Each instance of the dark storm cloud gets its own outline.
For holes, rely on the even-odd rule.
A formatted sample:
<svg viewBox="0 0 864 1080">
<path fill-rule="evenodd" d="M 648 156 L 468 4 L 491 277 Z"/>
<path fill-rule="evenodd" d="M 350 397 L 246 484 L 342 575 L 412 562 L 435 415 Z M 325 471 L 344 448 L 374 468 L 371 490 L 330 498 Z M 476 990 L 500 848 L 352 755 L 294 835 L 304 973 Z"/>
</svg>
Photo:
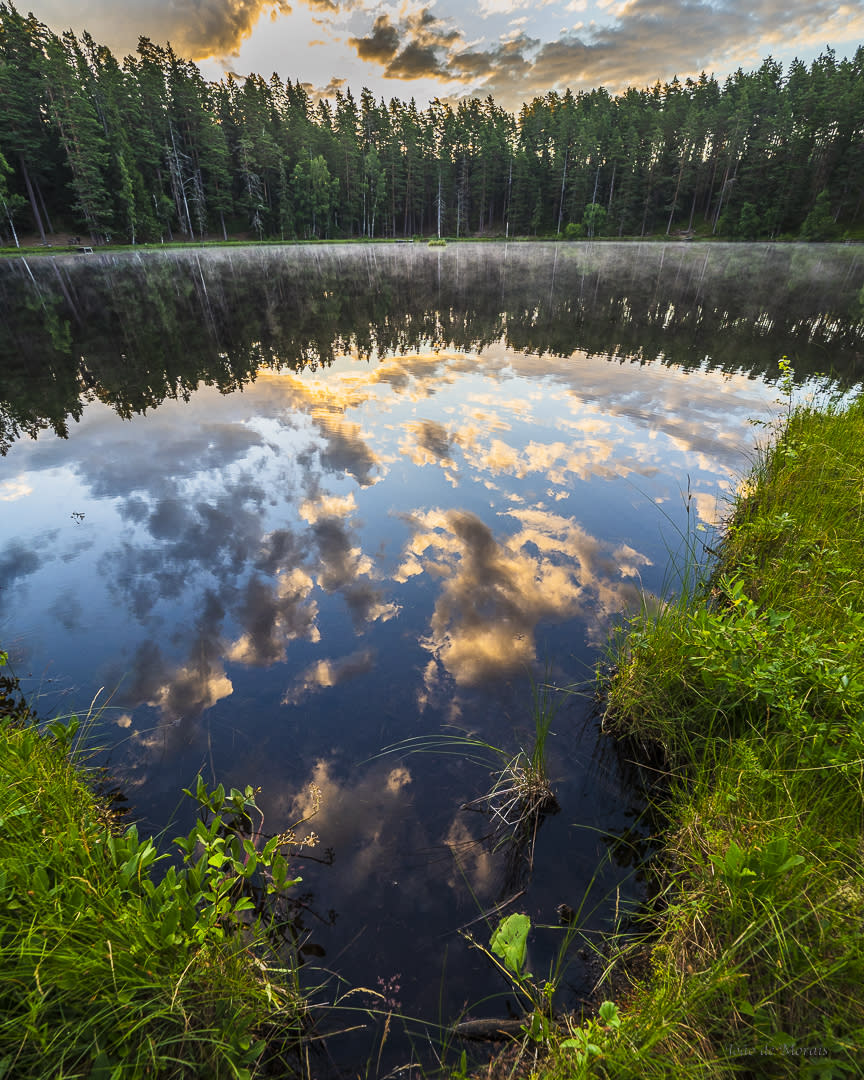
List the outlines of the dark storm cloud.
<svg viewBox="0 0 864 1080">
<path fill-rule="evenodd" d="M 126 5 L 114 0 L 40 0 L 39 17 L 55 29 L 72 25 L 76 28 L 88 28 L 98 41 L 103 42 L 122 54 L 134 51 L 140 34 L 158 41 L 171 41 L 176 50 L 195 59 L 216 54 L 235 53 L 244 39 L 249 35 L 262 14 L 291 14 L 291 5 L 285 0 L 138 0 L 132 18 Z M 326 0 L 313 0 L 314 6 L 333 9 L 337 6 Z"/>
<path fill-rule="evenodd" d="M 350 38 L 349 42 L 356 50 L 361 59 L 380 64 L 385 68 L 384 75 L 388 78 L 413 79 L 427 77 L 446 79 L 453 78 L 444 65 L 444 56 L 460 39 L 459 31 L 449 27 L 427 8 L 411 14 L 395 23 L 386 14 L 376 17 L 371 33 L 365 37 Z"/>
<path fill-rule="evenodd" d="M 358 55 L 361 59 L 386 65 L 396 55 L 400 43 L 399 32 L 386 14 L 376 17 L 371 33 L 363 38 L 349 38 L 349 43 L 356 48 Z"/>
</svg>

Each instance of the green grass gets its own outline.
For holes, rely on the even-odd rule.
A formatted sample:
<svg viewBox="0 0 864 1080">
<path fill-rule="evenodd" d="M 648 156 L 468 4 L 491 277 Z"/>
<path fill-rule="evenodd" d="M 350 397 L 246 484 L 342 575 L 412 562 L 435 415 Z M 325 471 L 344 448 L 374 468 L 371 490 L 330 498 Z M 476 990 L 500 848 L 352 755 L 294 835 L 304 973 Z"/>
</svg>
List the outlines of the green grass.
<svg viewBox="0 0 864 1080">
<path fill-rule="evenodd" d="M 235 887 L 238 879 L 228 842 L 216 835 L 197 862 L 192 856 L 202 849 L 195 833 L 182 868 L 154 874 L 158 857 L 151 840 L 140 840 L 134 828 L 121 832 L 105 805 L 90 791 L 80 765 L 69 760 L 71 728 L 55 723 L 52 732 L 38 729 L 18 696 L 14 678 L 0 679 L 0 1077 L 33 1078 L 236 1077 L 289 1074 L 285 1059 L 270 1073 L 264 1063 L 280 1049 L 276 1031 L 287 1037 L 299 1029 L 304 1004 L 291 977 L 268 966 L 263 922 L 254 919 Z M 235 793 L 246 807 L 251 801 L 234 792 L 222 801 L 230 808 Z M 218 806 L 218 790 L 203 797 Z"/>
<path fill-rule="evenodd" d="M 579 1077 L 854 1077 L 864 1073 L 864 766 L 864 401 L 847 407 L 801 408 L 792 414 L 739 491 L 711 577 L 691 595 L 635 620 L 621 641 L 604 723 L 621 737 L 630 755 L 661 770 L 651 794 L 660 852 L 655 860 L 653 902 L 610 953 L 605 996 L 616 996 L 621 1025 L 588 1022 L 593 1050 L 580 1051 L 584 1036 L 553 1052 L 541 1074 L 548 1080 Z"/>
</svg>

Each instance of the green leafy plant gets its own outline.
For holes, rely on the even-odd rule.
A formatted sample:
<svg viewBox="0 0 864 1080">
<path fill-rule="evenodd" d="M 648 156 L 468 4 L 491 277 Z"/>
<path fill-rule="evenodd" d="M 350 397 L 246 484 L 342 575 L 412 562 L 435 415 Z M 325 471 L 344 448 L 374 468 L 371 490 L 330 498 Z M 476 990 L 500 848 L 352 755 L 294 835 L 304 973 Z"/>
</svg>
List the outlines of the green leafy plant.
<svg viewBox="0 0 864 1080">
<path fill-rule="evenodd" d="M 803 856 L 791 853 L 788 837 L 780 835 L 772 838 L 762 846 L 747 851 L 734 842 L 730 844 L 724 856 L 711 855 L 710 860 L 730 889 L 744 889 L 753 893 L 765 893 L 775 886 L 781 878 L 794 868 L 803 864 L 805 860 Z"/>
<path fill-rule="evenodd" d="M 152 838 L 141 836 L 134 825 L 120 832 L 107 807 L 88 790 L 81 765 L 70 761 L 70 747 L 80 739 L 75 718 L 39 726 L 14 692 L 14 677 L 0 692 L 0 1062 L 12 1062 L 14 1074 L 34 1080 L 62 1075 L 111 1076 L 201 1075 L 247 1080 L 266 1052 L 286 1062 L 301 1029 L 305 1007 L 300 990 L 297 951 L 278 937 L 277 896 L 300 880 L 289 872 L 290 855 L 301 841 L 295 829 L 265 839 L 253 789 L 208 789 L 200 777 L 192 790 L 201 814 L 193 829 L 176 843 L 183 860 L 173 863 Z"/>
<path fill-rule="evenodd" d="M 603 1001 L 599 1008 L 597 1017 L 589 1021 L 581 1027 L 573 1029 L 569 1037 L 558 1043 L 558 1049 L 572 1053 L 578 1067 L 586 1067 L 592 1058 L 598 1058 L 602 1056 L 605 1043 L 610 1036 L 617 1032 L 621 1025 L 617 1006 L 612 1001 Z"/>
<path fill-rule="evenodd" d="M 527 939 L 531 926 L 530 917 L 524 914 L 513 913 L 500 921 L 491 936 L 490 947 L 493 954 L 501 958 L 506 968 L 520 981 L 531 976 L 524 971 L 527 948 Z"/>
</svg>

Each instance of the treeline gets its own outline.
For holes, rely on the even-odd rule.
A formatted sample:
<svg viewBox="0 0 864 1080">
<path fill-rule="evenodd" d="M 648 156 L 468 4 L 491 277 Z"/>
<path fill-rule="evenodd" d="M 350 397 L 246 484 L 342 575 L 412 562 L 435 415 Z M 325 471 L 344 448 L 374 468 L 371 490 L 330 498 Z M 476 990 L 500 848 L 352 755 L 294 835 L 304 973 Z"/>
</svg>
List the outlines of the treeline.
<svg viewBox="0 0 864 1080">
<path fill-rule="evenodd" d="M 121 62 L 88 35 L 56 34 L 32 15 L 22 16 L 10 0 L 0 0 L 0 231 L 5 242 L 19 244 L 19 233 L 82 232 L 95 242 L 151 242 L 246 235 L 260 239 L 431 236 L 623 236 L 689 233 L 750 239 L 799 236 L 805 239 L 836 239 L 860 222 L 864 190 L 864 47 L 839 62 L 830 49 L 809 66 L 794 60 L 786 72 L 770 57 L 754 72 L 738 71 L 721 83 L 706 75 L 611 97 L 606 90 L 546 95 L 523 106 L 517 118 L 488 99 L 419 107 L 393 99 L 387 105 L 364 88 L 358 101 L 348 92 L 314 104 L 300 83 L 252 76 L 209 84 L 194 64 L 146 38 Z"/>
</svg>

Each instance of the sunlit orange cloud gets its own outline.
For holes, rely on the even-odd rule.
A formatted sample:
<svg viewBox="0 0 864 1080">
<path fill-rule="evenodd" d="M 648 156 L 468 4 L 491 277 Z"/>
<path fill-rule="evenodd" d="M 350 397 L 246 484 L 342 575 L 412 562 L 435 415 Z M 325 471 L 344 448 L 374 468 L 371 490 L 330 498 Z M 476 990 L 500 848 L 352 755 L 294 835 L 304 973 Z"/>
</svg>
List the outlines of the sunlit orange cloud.
<svg viewBox="0 0 864 1080">
<path fill-rule="evenodd" d="M 454 817 L 443 842 L 450 850 L 453 861 L 446 878 L 447 885 L 453 890 L 460 893 L 469 892 L 475 898 L 487 899 L 494 893 L 498 879 L 498 868 L 494 856 L 469 828 L 463 812 Z"/>
<path fill-rule="evenodd" d="M 348 517 L 356 508 L 356 500 L 353 492 L 349 492 L 346 496 L 320 494 L 317 498 L 304 500 L 298 508 L 298 513 L 301 518 L 311 524 L 316 523 L 319 519 L 329 517 Z"/>
<path fill-rule="evenodd" d="M 374 397 L 379 412 L 387 408 L 386 390 L 417 403 L 481 363 L 487 376 L 503 380 L 518 376 L 533 379 L 541 375 L 556 382 L 571 399 L 571 414 L 555 419 L 558 426 L 579 435 L 572 443 L 532 441 L 517 450 L 503 436 L 515 418 L 529 418 L 533 407 L 526 399 L 472 393 L 445 424 L 429 420 L 408 421 L 398 448 L 419 466 L 439 464 L 454 484 L 457 446 L 467 467 L 492 476 L 511 475 L 519 478 L 542 471 L 552 483 L 565 487 L 575 478 L 649 475 L 663 467 L 666 448 L 655 443 L 658 433 L 666 434 L 675 448 L 694 457 L 694 466 L 722 477 L 741 449 L 741 425 L 733 418 L 751 414 L 763 404 L 752 381 L 743 376 L 693 371 L 685 381 L 661 364 L 633 364 L 623 387 L 618 364 L 577 352 L 570 357 L 537 356 L 515 352 L 502 344 L 488 347 L 479 359 L 459 352 L 383 358 L 378 365 L 340 374 L 331 383 L 317 378 L 307 387 L 302 376 L 291 375 L 286 383 L 292 405 L 310 413 L 323 432 L 366 462 L 359 472 L 370 480 L 387 468 L 382 453 L 372 451 L 359 426 L 343 415 Z M 620 454 L 622 439 L 626 439 L 627 455 Z"/>
<path fill-rule="evenodd" d="M 517 112 L 522 103 L 553 90 L 590 90 L 602 85 L 614 94 L 678 77 L 698 77 L 702 71 L 716 71 L 721 78 L 739 67 L 755 66 L 768 54 L 787 58 L 820 51 L 827 42 L 848 44 L 852 52 L 862 37 L 864 18 L 857 4 L 833 4 L 827 0 L 766 0 L 755 7 L 746 0 L 658 4 L 653 0 L 604 0 L 594 9 L 595 18 L 570 23 L 565 13 L 581 13 L 586 5 L 579 0 L 561 6 L 557 20 L 543 14 L 544 3 L 527 4 L 524 0 L 481 0 L 477 10 L 487 22 L 483 43 L 468 43 L 458 23 L 440 16 L 433 5 L 403 8 L 398 15 L 376 11 L 368 14 L 366 31 L 347 40 L 368 67 L 377 69 L 385 79 L 409 82 L 413 88 L 436 83 L 450 88 L 450 100 L 469 91 L 480 98 L 491 94 L 496 102 Z M 530 9 L 530 17 L 508 18 L 521 9 Z"/>
<path fill-rule="evenodd" d="M 447 427 L 436 421 L 428 420 L 410 421 L 404 425 L 405 434 L 399 444 L 399 451 L 419 467 L 438 463 L 443 468 L 453 469 L 456 465 L 451 455 L 454 440 Z"/>
<path fill-rule="evenodd" d="M 287 0 L 137 0 L 133 10 L 121 0 L 36 0 L 37 16 L 59 31 L 68 26 L 88 29 L 99 42 L 108 45 L 121 56 L 135 50 L 139 36 L 147 36 L 158 43 L 171 42 L 178 55 L 192 59 L 236 53 L 242 42 L 250 37 L 262 13 L 289 16 L 293 8 Z"/>
<path fill-rule="evenodd" d="M 170 680 L 161 685 L 147 704 L 158 708 L 167 719 L 177 719 L 192 712 L 200 712 L 212 706 L 233 693 L 233 685 L 223 670 L 207 667 L 203 669 L 191 666 L 182 666 L 172 673 Z"/>
<path fill-rule="evenodd" d="M 591 611 L 599 627 L 609 615 L 638 600 L 638 588 L 627 579 L 649 560 L 631 548 L 614 550 L 592 537 L 570 519 L 536 509 L 508 511 L 523 526 L 518 534 L 498 541 L 487 526 L 473 514 L 464 511 L 435 509 L 410 515 L 408 520 L 414 530 L 396 580 L 415 575 L 419 569 L 442 579 L 425 646 L 459 685 L 469 685 L 531 663 L 535 657 L 534 631 L 541 619 L 561 619 Z"/>
<path fill-rule="evenodd" d="M 21 477 L 4 481 L 0 485 L 0 501 L 15 501 L 32 494 L 33 488 Z"/>
<path fill-rule="evenodd" d="M 294 705 L 299 703 L 318 691 L 334 687 L 346 681 L 357 677 L 372 669 L 375 659 L 375 651 L 366 649 L 338 659 L 323 658 L 306 668 L 298 677 L 283 697 L 282 704 Z"/>
<path fill-rule="evenodd" d="M 668 436 L 683 453 L 706 453 L 706 462 L 716 457 L 710 471 L 725 472 L 729 462 L 738 459 L 742 449 L 741 430 L 746 418 L 762 412 L 774 392 L 746 376 L 715 371 L 692 371 L 683 379 L 677 367 L 668 368 L 660 363 L 627 363 L 627 379 L 621 379 L 620 363 L 611 363 L 604 356 L 590 356 L 578 351 L 567 357 L 543 356 L 511 351 L 503 343 L 487 347 L 483 354 L 484 370 L 534 379 L 542 377 L 556 385 L 571 399 L 573 415 L 568 419 L 580 426 L 584 417 L 586 434 L 603 434 L 603 429 L 595 427 L 598 410 L 602 410 L 601 424 L 608 425 L 620 419 L 644 431 L 646 438 L 653 439 L 658 432 Z M 634 446 L 629 446 L 637 462 L 641 459 Z"/>
</svg>

